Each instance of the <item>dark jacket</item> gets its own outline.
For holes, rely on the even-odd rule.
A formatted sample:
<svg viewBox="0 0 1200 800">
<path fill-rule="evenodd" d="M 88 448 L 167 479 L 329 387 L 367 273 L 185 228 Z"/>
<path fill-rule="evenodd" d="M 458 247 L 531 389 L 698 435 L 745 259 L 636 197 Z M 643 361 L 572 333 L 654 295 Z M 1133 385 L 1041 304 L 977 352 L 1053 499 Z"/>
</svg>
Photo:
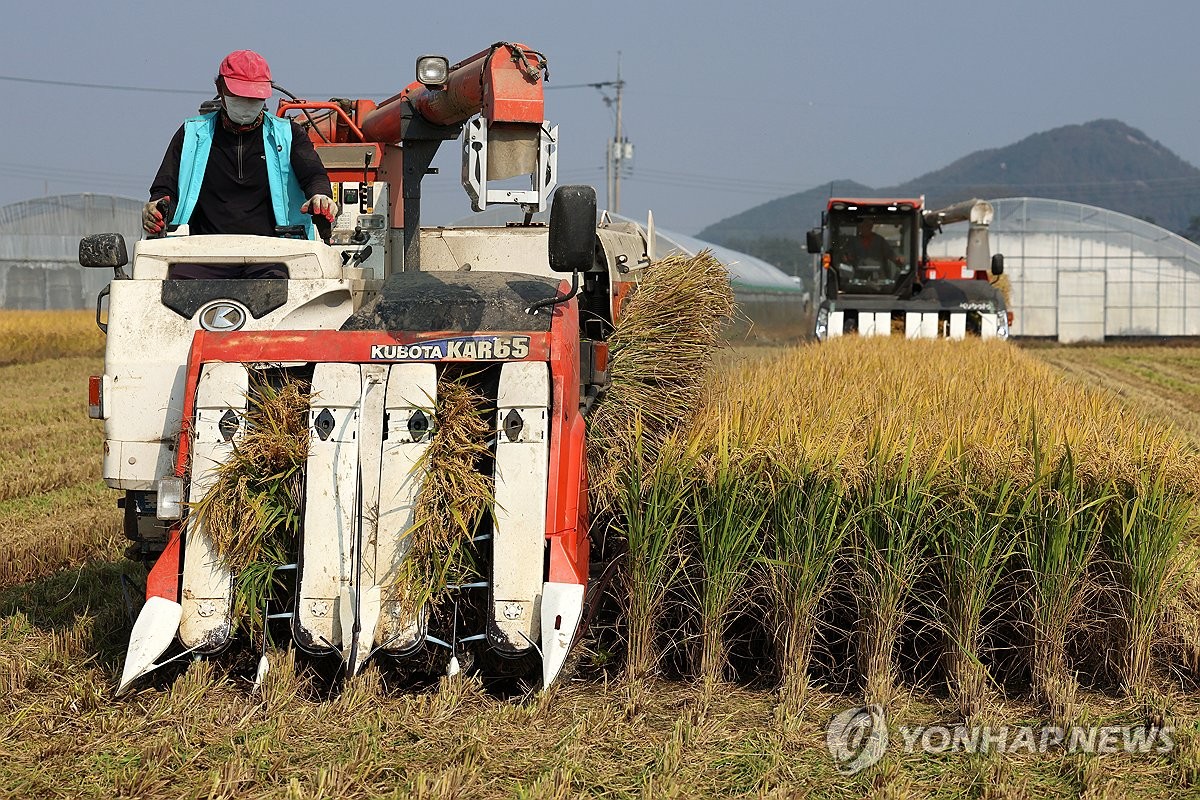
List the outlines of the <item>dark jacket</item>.
<svg viewBox="0 0 1200 800">
<path fill-rule="evenodd" d="M 223 111 L 218 119 L 197 205 L 188 223 L 191 235 L 228 234 L 275 235 L 276 220 L 272 206 L 265 157 L 261 123 L 248 131 L 236 132 L 228 128 Z M 318 194 L 333 195 L 327 173 L 308 136 L 300 126 L 292 122 L 291 166 L 306 199 Z M 169 196 L 172 204 L 164 218 L 171 220 L 179 199 L 178 178 L 185 128 L 180 126 L 169 145 L 150 190 L 150 201 Z"/>
</svg>

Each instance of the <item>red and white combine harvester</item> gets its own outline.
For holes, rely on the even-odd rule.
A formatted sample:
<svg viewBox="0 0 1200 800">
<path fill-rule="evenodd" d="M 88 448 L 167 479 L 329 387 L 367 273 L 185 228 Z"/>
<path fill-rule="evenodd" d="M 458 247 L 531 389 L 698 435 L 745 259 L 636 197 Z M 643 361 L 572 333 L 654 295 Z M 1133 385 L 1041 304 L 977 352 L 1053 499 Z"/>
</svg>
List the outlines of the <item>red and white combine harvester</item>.
<svg viewBox="0 0 1200 800">
<path fill-rule="evenodd" d="M 821 257 L 816 279 L 819 302 L 814 333 L 819 340 L 854 333 L 867 336 L 900 334 L 910 338 L 964 337 L 1007 338 L 1012 320 L 1003 294 L 993 281 L 1003 273 L 1003 256 L 989 253 L 988 230 L 994 214 L 992 205 L 982 200 L 969 200 L 938 210 L 924 209 L 924 198 L 831 198 L 822 217 L 822 227 L 807 232 L 807 251 Z M 928 253 L 929 241 L 947 224 L 969 223 L 965 258 L 933 258 Z"/>
<path fill-rule="evenodd" d="M 368 100 L 281 101 L 278 111 L 305 125 L 329 173 L 341 211 L 324 241 L 247 236 L 187 236 L 183 230 L 135 245 L 131 266 L 120 234 L 100 234 L 81 241 L 80 264 L 116 270 L 109 289 L 105 374 L 91 379 L 91 412 L 105 423 L 104 478 L 124 494 L 125 531 L 150 567 L 144 607 L 135 624 L 119 691 L 178 654 L 215 655 L 232 644 L 234 577 L 187 508 L 201 499 L 243 433 L 247 400 L 256 372 L 292 373 L 312 385 L 301 533 L 293 587 L 271 611 L 274 626 L 287 625 L 297 647 L 310 654 L 338 656 L 352 675 L 376 652 L 450 666 L 463 657 L 491 663 L 499 656 L 539 666 L 544 686 L 555 680 L 579 627 L 590 569 L 584 417 L 606 385 L 607 338 L 632 275 L 649 261 L 645 235 L 634 225 L 596 225 L 595 192 L 589 187 L 559 187 L 548 227 L 528 223 L 547 203 L 556 182 L 557 129 L 543 119 L 544 56 L 521 44 L 500 43 L 453 66 L 438 56 L 418 59 L 418 80 L 379 106 Z M 441 371 L 464 363 L 491 401 L 494 507 L 474 533 L 473 551 L 483 578 L 458 590 L 471 598 L 434 622 L 427 608 L 409 613 L 387 593 L 403 561 L 426 450 L 437 421 L 430 418 Z M 523 226 L 421 229 L 421 185 L 439 145 L 463 134 L 463 182 L 477 211 L 497 203 L 519 204 L 527 214 Z M 177 264 L 283 265 L 287 279 L 175 280 Z"/>
</svg>

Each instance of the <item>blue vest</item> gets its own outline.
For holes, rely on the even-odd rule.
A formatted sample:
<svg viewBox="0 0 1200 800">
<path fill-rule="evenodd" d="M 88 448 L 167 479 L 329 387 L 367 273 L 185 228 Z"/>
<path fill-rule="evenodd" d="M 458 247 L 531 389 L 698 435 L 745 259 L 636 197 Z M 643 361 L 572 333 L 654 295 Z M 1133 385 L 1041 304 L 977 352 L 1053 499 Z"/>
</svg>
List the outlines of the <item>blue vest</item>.
<svg viewBox="0 0 1200 800">
<path fill-rule="evenodd" d="M 272 205 L 277 226 L 304 225 L 309 239 L 314 239 L 314 230 L 310 217 L 298 211 L 306 199 L 291 168 L 290 155 L 292 140 L 292 123 L 288 120 L 266 112 L 263 117 L 262 131 Z M 179 225 L 187 223 L 196 206 L 211 149 L 218 111 L 187 119 L 184 123 L 184 136 L 180 164 L 178 184 L 179 198 L 172 224 Z"/>
</svg>

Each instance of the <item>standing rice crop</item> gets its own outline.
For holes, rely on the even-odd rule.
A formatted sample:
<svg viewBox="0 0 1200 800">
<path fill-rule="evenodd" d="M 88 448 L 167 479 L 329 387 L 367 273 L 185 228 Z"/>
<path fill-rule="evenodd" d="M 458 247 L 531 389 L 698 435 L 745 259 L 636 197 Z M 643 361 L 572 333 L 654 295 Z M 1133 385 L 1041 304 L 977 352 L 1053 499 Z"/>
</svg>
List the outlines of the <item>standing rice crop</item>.
<svg viewBox="0 0 1200 800">
<path fill-rule="evenodd" d="M 679 465 L 688 461 L 677 438 L 668 440 L 659 459 L 648 466 L 642 456 L 642 431 L 640 419 L 635 420 L 631 459 L 620 501 L 620 513 L 614 523 L 613 533 L 624 540 L 625 548 L 620 575 L 621 594 L 627 626 L 627 671 L 634 678 L 646 677 L 655 671 L 658 659 L 655 641 L 668 592 L 687 565 L 682 545 L 687 522 L 685 513 L 691 478 Z"/>
<path fill-rule="evenodd" d="M 771 500 L 764 560 L 778 640 L 777 656 L 781 682 L 781 700 L 784 707 L 796 709 L 803 700 L 808 686 L 807 670 L 817 628 L 817 609 L 832 584 L 834 566 L 842 550 L 848 530 L 854 522 L 845 484 L 827 472 L 810 469 L 799 473 L 782 466 Z"/>
<path fill-rule="evenodd" d="M 991 680 L 983 661 L 982 643 L 985 630 L 984 615 L 994 600 L 1001 582 L 1011 577 L 1012 559 L 1017 550 L 1016 525 L 1024 516 L 1027 495 L 1020 484 L 1010 478 L 985 486 L 971 485 L 969 475 L 960 474 L 961 493 L 952 496 L 933 538 L 935 560 L 942 585 L 937 611 L 945 634 L 944 667 L 951 693 L 959 713 L 967 719 L 979 712 L 991 686 Z"/>
<path fill-rule="evenodd" d="M 1116 498 L 1104 528 L 1103 546 L 1115 576 L 1123 631 L 1122 652 L 1118 669 L 1123 688 L 1129 694 L 1140 695 L 1150 688 L 1151 652 L 1163 615 L 1163 601 L 1178 594 L 1184 569 L 1192 567 L 1181 555 L 1188 524 L 1192 521 L 1194 506 L 1191 498 L 1170 487 L 1164 475 L 1152 462 L 1157 449 L 1147 442 L 1147 466 L 1136 485 L 1124 488 L 1114 486 Z"/>
<path fill-rule="evenodd" d="M 749 464 L 739 461 L 728 446 L 727 430 L 719 430 L 715 438 L 716 452 L 698 455 L 688 499 L 690 515 L 694 522 L 692 585 L 701 631 L 699 674 L 709 684 L 723 680 L 726 667 L 726 635 L 734 603 L 743 598 L 750 580 L 750 574 L 762 551 L 762 528 L 769 512 L 768 494 L 763 475 L 755 473 Z"/>
<path fill-rule="evenodd" d="M 867 703 L 885 706 L 891 701 L 896 684 L 895 662 L 896 650 L 910 592 L 927 551 L 938 508 L 933 484 L 937 465 L 923 468 L 917 464 L 912 439 L 905 442 L 883 432 L 869 445 L 868 459 L 876 468 L 859 495 L 855 526 L 851 545 L 858 609 L 857 652 Z"/>
<path fill-rule="evenodd" d="M 1188 538 L 1200 494 L 1200 455 L 1193 444 L 1106 391 L 1078 385 L 1011 344 L 973 340 L 956 342 L 849 337 L 728 365 L 704 390 L 686 436 L 693 458 L 675 458 L 674 487 L 688 486 L 685 575 L 680 582 L 700 624 L 700 674 L 710 679 L 723 673 L 730 597 L 770 614 L 784 704 L 803 696 L 807 670 L 813 666 L 815 616 L 853 630 L 854 653 L 868 702 L 885 704 L 894 696 L 902 664 L 939 665 L 962 716 L 977 716 L 997 682 L 1010 691 L 1023 680 L 1061 722 L 1071 718 L 1080 674 L 1099 682 L 1106 674 L 1093 668 L 1117 660 L 1122 685 L 1133 694 L 1152 684 L 1176 655 L 1200 665 L 1200 589 L 1184 581 L 1195 548 Z M 830 592 L 830 577 L 845 571 L 849 600 Z M 940 638 L 917 632 L 913 614 L 936 622 Z M 655 448 L 642 447 L 635 456 L 654 464 Z M 637 513 L 628 494 L 624 513 Z"/>
<path fill-rule="evenodd" d="M 1022 518 L 1022 534 L 1019 541 L 1026 579 L 1024 594 L 1032 638 L 1031 666 L 1035 693 L 1048 707 L 1053 717 L 1062 722 L 1071 722 L 1076 710 L 1077 680 L 1069 665 L 1067 646 L 1071 633 L 1085 606 L 1089 588 L 1088 575 L 1104 526 L 1105 507 L 1110 497 L 1091 494 L 1080 479 L 1070 447 L 1055 464 L 1035 434 L 1032 446 L 1035 462 L 1041 464 L 1040 476 L 1033 486 L 1027 512 Z"/>
</svg>

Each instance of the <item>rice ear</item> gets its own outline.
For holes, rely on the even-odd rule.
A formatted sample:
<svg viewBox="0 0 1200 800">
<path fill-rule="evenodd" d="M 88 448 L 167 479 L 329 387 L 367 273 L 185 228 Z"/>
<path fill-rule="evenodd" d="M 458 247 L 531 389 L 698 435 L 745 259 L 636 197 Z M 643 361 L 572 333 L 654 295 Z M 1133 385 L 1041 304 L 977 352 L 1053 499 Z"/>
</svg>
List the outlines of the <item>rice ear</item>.
<svg viewBox="0 0 1200 800">
<path fill-rule="evenodd" d="M 451 583 L 462 582 L 475 571 L 469 544 L 484 516 L 494 506 L 494 478 L 479 469 L 479 463 L 490 455 L 488 440 L 493 430 L 490 422 L 493 411 L 488 400 L 471 386 L 470 376 L 447 369 L 439 376 L 436 405 L 433 410 L 434 427 L 429 446 L 413 469 L 426 475 L 415 502 L 413 522 L 406 536 L 410 546 L 397 578 L 388 592 L 401 603 L 407 614 L 413 614 L 425 603 L 436 602 L 443 597 Z"/>
</svg>

